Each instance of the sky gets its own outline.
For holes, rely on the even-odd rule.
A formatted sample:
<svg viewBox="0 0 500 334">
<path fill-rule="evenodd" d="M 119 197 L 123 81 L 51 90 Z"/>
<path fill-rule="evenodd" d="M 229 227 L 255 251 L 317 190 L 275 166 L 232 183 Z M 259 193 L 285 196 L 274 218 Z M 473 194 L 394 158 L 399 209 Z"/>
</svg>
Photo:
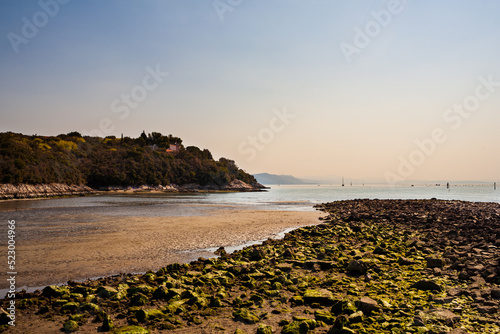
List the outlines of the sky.
<svg viewBox="0 0 500 334">
<path fill-rule="evenodd" d="M 415 180 L 500 181 L 500 20 L 500 2 L 492 0 L 465 1 L 457 0 L 370 1 L 290 0 L 137 1 L 133 0 L 41 0 L 37 1 L 0 1 L 0 132 L 52 135 L 77 131 L 85 135 L 138 137 L 142 131 L 169 134 L 182 138 L 185 144 L 209 149 L 216 158 L 223 157 L 235 160 L 240 167 L 250 173 L 264 172 L 310 178 L 345 177 L 349 179 L 397 183 Z"/>
</svg>

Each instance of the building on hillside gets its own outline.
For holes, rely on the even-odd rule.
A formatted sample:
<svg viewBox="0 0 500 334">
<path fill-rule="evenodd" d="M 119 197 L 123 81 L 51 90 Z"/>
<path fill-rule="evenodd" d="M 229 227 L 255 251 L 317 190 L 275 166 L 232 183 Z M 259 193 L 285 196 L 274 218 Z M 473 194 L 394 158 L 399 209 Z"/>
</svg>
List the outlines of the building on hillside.
<svg viewBox="0 0 500 334">
<path fill-rule="evenodd" d="M 171 153 L 173 154 L 178 153 L 180 149 L 180 145 L 178 144 L 170 144 L 166 151 L 167 153 Z"/>
</svg>

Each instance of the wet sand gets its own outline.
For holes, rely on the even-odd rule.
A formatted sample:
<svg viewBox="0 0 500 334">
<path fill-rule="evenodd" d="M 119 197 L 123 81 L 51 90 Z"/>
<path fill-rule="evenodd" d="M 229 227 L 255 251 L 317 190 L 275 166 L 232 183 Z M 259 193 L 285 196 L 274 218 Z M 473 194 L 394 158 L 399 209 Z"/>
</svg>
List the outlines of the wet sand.
<svg viewBox="0 0 500 334">
<path fill-rule="evenodd" d="M 205 248 L 235 246 L 275 236 L 286 229 L 318 224 L 318 218 L 323 215 L 318 211 L 309 212 L 289 211 L 263 211 L 225 208 L 212 210 L 201 216 L 167 217 L 129 217 L 103 216 L 82 218 L 81 222 L 72 222 L 70 226 L 66 224 L 32 224 L 23 227 L 19 225 L 19 237 L 17 251 L 17 287 L 36 287 L 76 280 L 125 273 L 144 272 L 148 270 L 156 270 L 170 263 L 192 261 L 201 256 L 206 257 L 215 256 Z M 6 283 L 0 281 L 0 289 L 6 289 Z"/>
</svg>

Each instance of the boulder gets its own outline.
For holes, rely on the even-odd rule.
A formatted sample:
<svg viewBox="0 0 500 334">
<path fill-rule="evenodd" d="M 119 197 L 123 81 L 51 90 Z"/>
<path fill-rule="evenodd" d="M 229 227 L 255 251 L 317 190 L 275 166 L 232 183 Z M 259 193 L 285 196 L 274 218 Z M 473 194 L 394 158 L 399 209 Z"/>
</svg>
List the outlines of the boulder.
<svg viewBox="0 0 500 334">
<path fill-rule="evenodd" d="M 410 287 L 415 288 L 418 290 L 427 291 L 442 291 L 443 289 L 441 286 L 436 283 L 432 281 L 423 279 L 415 283 Z"/>
<path fill-rule="evenodd" d="M 64 323 L 63 327 L 65 331 L 71 333 L 71 332 L 75 332 L 78 330 L 79 326 L 77 322 L 73 320 L 69 320 Z"/>
<path fill-rule="evenodd" d="M 398 264 L 403 265 L 412 265 L 416 263 L 410 259 L 403 257 L 399 257 L 398 260 Z"/>
<path fill-rule="evenodd" d="M 367 273 L 368 267 L 366 263 L 360 260 L 351 260 L 348 265 L 347 268 L 348 273 L 357 274 L 363 275 Z"/>
<path fill-rule="evenodd" d="M 256 334 L 272 334 L 273 332 L 272 327 L 268 325 L 262 324 L 260 324 L 256 332 Z"/>
<path fill-rule="evenodd" d="M 447 309 L 433 309 L 435 310 L 431 310 L 427 311 L 427 316 L 428 314 L 429 318 L 444 322 L 448 325 L 452 325 L 460 320 L 460 316 L 455 314 L 449 310 Z"/>
<path fill-rule="evenodd" d="M 366 296 L 361 298 L 356 302 L 356 304 L 357 308 L 363 312 L 365 314 L 370 315 L 373 311 L 377 311 L 381 308 L 380 307 L 377 302 L 371 298 Z"/>
<path fill-rule="evenodd" d="M 325 289 L 310 289 L 306 290 L 303 296 L 304 302 L 305 304 L 309 304 L 318 303 L 321 305 L 326 306 L 330 306 L 332 305 L 336 302 L 333 298 L 333 294 L 329 291 Z"/>
<path fill-rule="evenodd" d="M 256 323 L 260 321 L 260 318 L 253 312 L 245 308 L 240 309 L 233 312 L 233 316 L 238 320 L 243 322 L 253 324 L 251 323 Z"/>
<path fill-rule="evenodd" d="M 314 313 L 316 321 L 321 321 L 329 325 L 333 325 L 335 318 L 331 313 L 327 311 L 322 311 L 318 310 L 314 312 Z"/>
<path fill-rule="evenodd" d="M 445 260 L 440 258 L 436 258 L 428 257 L 426 260 L 427 264 L 427 268 L 443 268 L 445 264 Z"/>
</svg>

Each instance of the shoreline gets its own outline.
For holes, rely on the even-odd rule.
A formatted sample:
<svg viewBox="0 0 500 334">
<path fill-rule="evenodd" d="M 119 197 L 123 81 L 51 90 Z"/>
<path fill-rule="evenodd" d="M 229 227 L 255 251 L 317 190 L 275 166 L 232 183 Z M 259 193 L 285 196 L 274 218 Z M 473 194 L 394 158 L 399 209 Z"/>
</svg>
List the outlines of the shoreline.
<svg viewBox="0 0 500 334">
<path fill-rule="evenodd" d="M 254 210 L 246 208 L 225 208 L 221 206 L 212 206 L 198 216 L 138 217 L 125 217 L 87 216 L 75 217 L 76 221 L 69 224 L 59 224 L 51 225 L 32 223 L 17 226 L 17 249 L 19 256 L 17 263 L 18 273 L 18 287 L 38 287 L 71 280 L 84 280 L 90 277 L 101 277 L 128 272 L 145 272 L 149 270 L 156 270 L 168 264 L 177 262 L 188 263 L 200 257 L 210 257 L 215 256 L 209 248 L 228 247 L 236 247 L 258 242 L 282 233 L 287 229 L 320 223 L 319 218 L 322 214 L 318 211 L 276 211 Z M 1 281 L 0 286 L 1 291 L 7 287 L 7 282 Z"/>
<path fill-rule="evenodd" d="M 127 274 L 79 283 L 71 282 L 62 287 L 50 286 L 31 294 L 17 293 L 17 327 L 5 328 L 10 333 L 23 333 L 39 327 L 39 333 L 53 333 L 61 330 L 94 333 L 110 330 L 114 333 L 161 333 L 167 330 L 174 333 L 195 334 L 218 332 L 230 334 L 235 333 L 381 333 L 407 332 L 412 333 L 498 333 L 500 329 L 500 242 L 492 232 L 500 232 L 500 204 L 437 200 L 365 200 L 332 201 L 315 207 L 327 214 L 320 224 L 296 229 L 278 240 L 266 240 L 263 244 L 251 246 L 230 254 L 221 253 L 218 259 L 200 259 L 187 264 L 174 264 L 143 274 Z M 7 313 L 0 311 L 0 321 L 9 320 Z M 0 304 L 5 308 L 9 302 L 3 299 Z"/>
<path fill-rule="evenodd" d="M 106 275 L 100 276 L 72 279 L 62 282 L 52 282 L 37 286 L 20 286 L 15 289 L 19 291 L 24 291 L 27 293 L 32 293 L 38 290 L 42 290 L 48 286 L 62 286 L 67 285 L 69 281 L 78 283 L 82 283 L 90 281 L 96 281 L 104 279 L 108 277 L 119 277 L 125 273 L 110 273 Z M 305 226 L 299 226 L 297 227 L 287 228 L 276 234 L 271 235 L 270 237 L 251 241 L 240 244 L 223 247 L 227 254 L 231 254 L 243 250 L 244 248 L 251 247 L 255 245 L 261 245 L 269 239 L 276 240 L 284 239 L 285 235 L 295 230 Z M 193 254 L 193 258 L 179 263 L 184 264 L 188 264 L 201 258 L 208 259 L 216 259 L 222 257 L 216 253 L 219 247 L 210 247 L 212 248 L 196 249 L 181 251 L 178 253 Z M 0 289 L 0 301 L 6 299 L 9 288 Z M 126 274 L 139 275 L 143 275 L 152 269 L 156 270 L 161 268 L 151 268 L 146 271 L 136 272 L 129 272 Z M 194 254 L 206 254 L 206 257 L 199 257 Z M 170 263 L 165 265 L 172 264 Z M 312 225 L 305 225 L 308 226 Z"/>
<path fill-rule="evenodd" d="M 85 185 L 71 185 L 59 183 L 31 185 L 29 184 L 21 184 L 17 185 L 9 184 L 0 184 L 0 201 L 19 200 L 29 199 L 52 198 L 82 196 L 97 195 L 109 193 L 118 193 L 131 194 L 136 193 L 140 194 L 145 193 L 170 193 L 174 194 L 187 193 L 217 193 L 240 192 L 252 192 L 265 191 L 270 188 L 260 184 L 250 185 L 238 180 L 237 179 L 224 187 L 206 186 L 201 186 L 197 184 L 189 184 L 180 186 L 174 184 L 166 186 L 149 186 L 145 185 L 139 186 L 109 187 L 98 189 L 94 189 Z"/>
</svg>

